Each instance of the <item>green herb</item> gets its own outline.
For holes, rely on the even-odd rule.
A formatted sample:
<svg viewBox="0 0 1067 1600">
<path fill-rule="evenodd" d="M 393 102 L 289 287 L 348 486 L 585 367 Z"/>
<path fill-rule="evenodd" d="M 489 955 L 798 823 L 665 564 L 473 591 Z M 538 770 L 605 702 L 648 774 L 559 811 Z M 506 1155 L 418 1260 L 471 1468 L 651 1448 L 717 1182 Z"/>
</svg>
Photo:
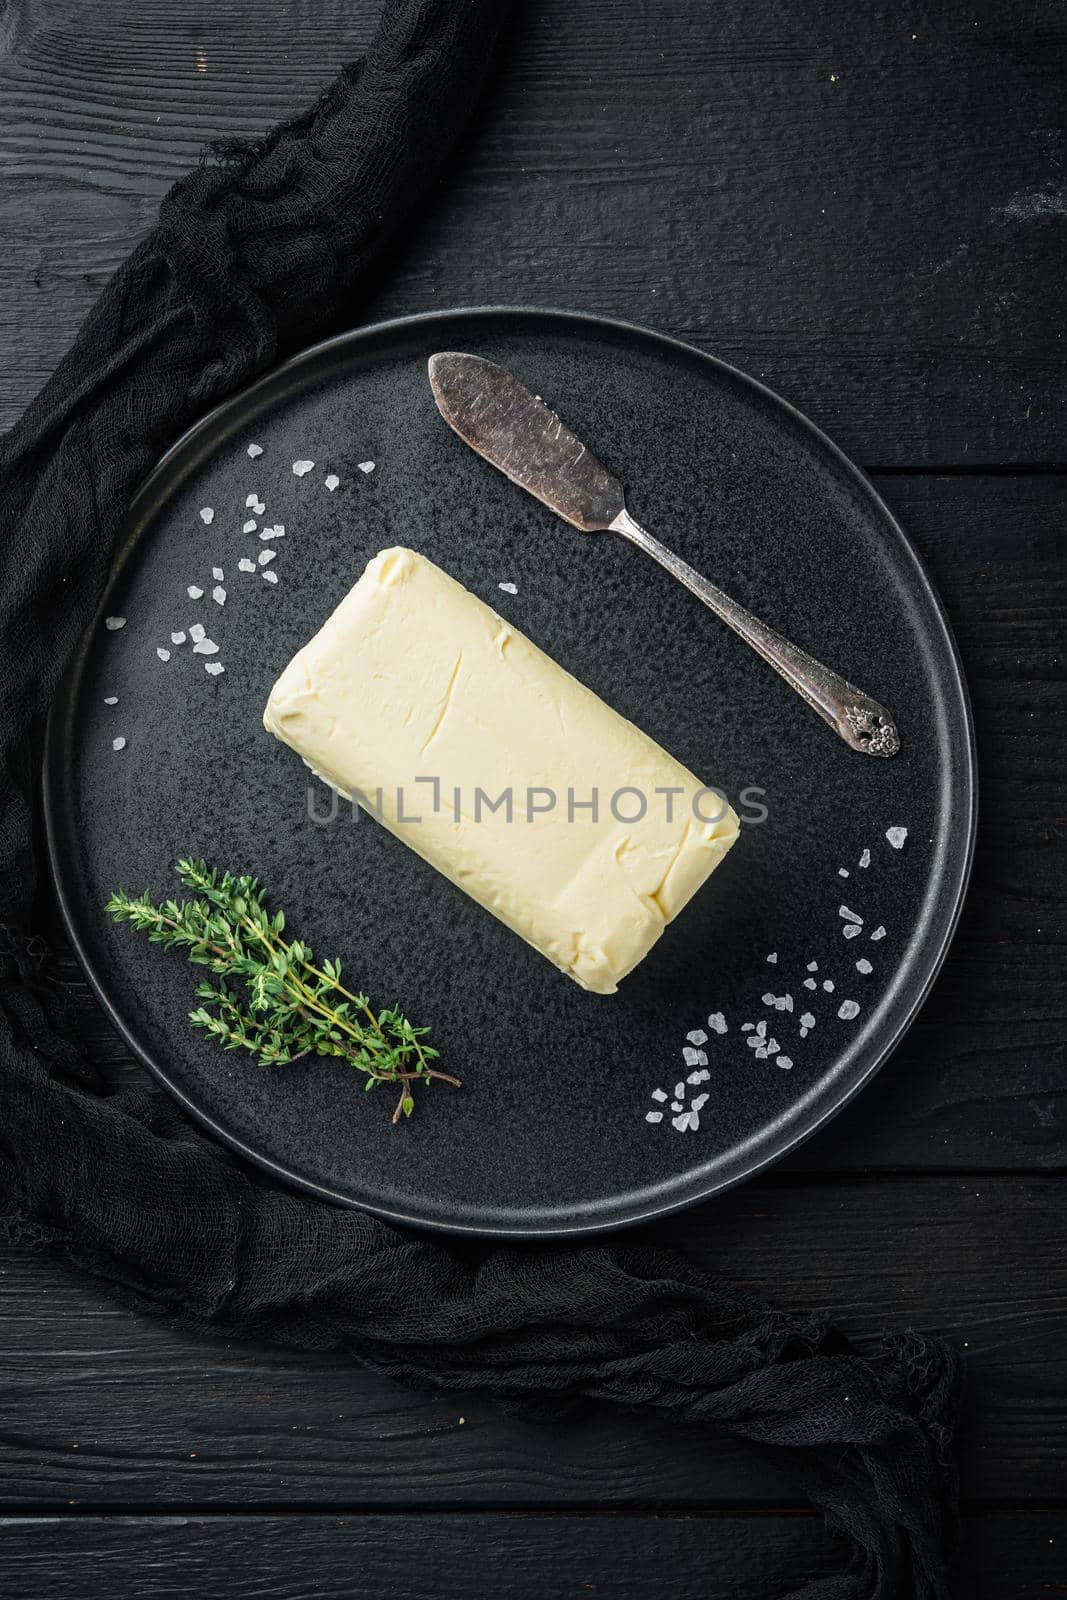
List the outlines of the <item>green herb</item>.
<svg viewBox="0 0 1067 1600">
<path fill-rule="evenodd" d="M 352 992 L 341 984 L 341 961 L 328 959 L 316 966 L 312 950 L 304 941 L 284 938 L 285 913 L 267 910 L 260 882 L 250 876 L 219 872 L 200 860 L 181 860 L 176 867 L 178 877 L 195 899 L 154 903 L 148 892 L 135 899 L 120 891 L 110 898 L 106 908 L 116 921 L 128 921 L 155 942 L 184 951 L 190 963 L 210 969 L 216 980 L 199 983 L 196 994 L 203 1004 L 189 1014 L 192 1024 L 216 1039 L 226 1049 L 247 1049 L 264 1065 L 284 1065 L 309 1054 L 340 1057 L 364 1073 L 366 1091 L 384 1083 L 400 1085 L 400 1096 L 392 1117 L 394 1125 L 413 1111 L 412 1085 L 437 1079 L 459 1087 L 458 1080 L 430 1066 L 439 1053 L 424 1041 L 429 1029 L 412 1025 L 397 1009 L 372 1010 L 367 995 Z M 231 978 L 241 981 L 243 993 L 231 985 Z"/>
</svg>

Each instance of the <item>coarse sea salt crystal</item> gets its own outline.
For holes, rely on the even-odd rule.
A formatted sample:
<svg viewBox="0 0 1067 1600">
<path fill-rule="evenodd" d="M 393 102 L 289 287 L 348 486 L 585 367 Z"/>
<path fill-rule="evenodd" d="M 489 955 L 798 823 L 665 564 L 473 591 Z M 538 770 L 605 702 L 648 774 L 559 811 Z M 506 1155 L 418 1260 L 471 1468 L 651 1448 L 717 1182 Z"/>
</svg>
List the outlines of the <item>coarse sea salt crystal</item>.
<svg viewBox="0 0 1067 1600">
<path fill-rule="evenodd" d="M 338 486 L 340 481 L 338 475 L 331 473 L 326 476 L 324 482 L 325 488 L 331 492 L 335 491 Z"/>
<path fill-rule="evenodd" d="M 653 1124 L 658 1124 L 662 1122 L 663 1118 L 663 1113 L 658 1111 L 648 1111 L 645 1115 L 646 1122 Z"/>
<path fill-rule="evenodd" d="M 908 836 L 908 828 L 901 826 L 892 826 L 886 830 L 885 837 L 893 849 L 900 850 L 903 846 Z"/>
<path fill-rule="evenodd" d="M 213 508 L 209 507 L 202 507 L 199 513 L 201 519 L 205 525 L 211 525 L 215 514 Z"/>
<path fill-rule="evenodd" d="M 869 867 L 871 858 L 871 853 L 869 848 L 864 848 L 858 862 L 859 867 L 864 869 Z"/>
<path fill-rule="evenodd" d="M 191 599 L 196 600 L 200 599 L 204 593 L 203 589 L 195 585 L 190 585 L 187 589 L 187 594 Z"/>
<path fill-rule="evenodd" d="M 810 1029 L 815 1026 L 816 1020 L 814 1016 L 810 1011 L 803 1012 L 799 1019 L 800 1026 L 805 1029 Z"/>
<path fill-rule="evenodd" d="M 682 1102 L 677 1099 L 670 1102 L 670 1109 L 675 1112 L 679 1112 L 683 1109 Z"/>
<path fill-rule="evenodd" d="M 706 1093 L 694 1097 L 691 1103 L 691 1110 L 698 1113 L 708 1101 L 709 1095 Z"/>
<path fill-rule="evenodd" d="M 697 1125 L 697 1119 L 690 1113 L 685 1112 L 672 1118 L 672 1125 L 679 1132 L 687 1131 Z"/>
<path fill-rule="evenodd" d="M 853 938 L 860 934 L 863 928 L 858 924 L 847 924 L 842 928 L 843 937 L 847 939 Z"/>
<path fill-rule="evenodd" d="M 366 460 L 358 464 L 360 471 L 366 474 L 372 473 L 375 469 L 375 462 L 372 460 Z"/>
<path fill-rule="evenodd" d="M 789 1070 L 793 1067 L 793 1063 L 792 1059 L 785 1055 L 779 1055 L 776 1060 L 776 1064 L 780 1069 Z"/>
<path fill-rule="evenodd" d="M 700 1029 L 693 1029 L 687 1035 L 687 1040 L 692 1044 L 696 1046 L 703 1045 L 707 1040 L 707 1033 Z"/>
<path fill-rule="evenodd" d="M 255 531 L 257 527 L 257 523 L 255 519 L 250 518 L 242 525 L 242 533 L 247 534 Z"/>
<path fill-rule="evenodd" d="M 108 631 L 120 631 L 126 624 L 126 618 L 118 616 L 110 616 L 105 619 L 105 626 Z"/>
<path fill-rule="evenodd" d="M 668 1096 L 664 1090 L 657 1088 L 651 1092 L 651 1098 L 659 1102 L 663 1102 L 667 1100 Z"/>
<path fill-rule="evenodd" d="M 267 565 L 276 558 L 276 551 L 270 548 L 265 548 L 258 553 L 258 562 L 260 566 Z M 255 570 L 254 564 L 250 562 L 247 570 Z"/>
<path fill-rule="evenodd" d="M 814 990 L 818 987 L 815 979 L 810 977 L 803 980 L 803 986 L 810 990 Z"/>
<path fill-rule="evenodd" d="M 858 914 L 852 911 L 843 904 L 838 907 L 838 915 L 849 922 L 862 925 L 864 919 Z"/>
<path fill-rule="evenodd" d="M 302 477 L 312 470 L 315 464 L 313 460 L 299 460 L 292 463 L 292 471 L 295 476 Z"/>
<path fill-rule="evenodd" d="M 119 700 L 117 696 L 105 696 L 103 702 L 105 705 L 112 706 L 118 704 Z"/>
<path fill-rule="evenodd" d="M 708 1058 L 706 1052 L 689 1046 L 683 1047 L 683 1056 L 686 1066 L 691 1067 L 703 1066 L 707 1064 Z"/>
<path fill-rule="evenodd" d="M 189 630 L 189 636 L 194 642 L 198 642 L 204 639 L 206 635 L 206 629 L 204 625 L 200 623 L 194 623 Z"/>
<path fill-rule="evenodd" d="M 276 571 L 269 568 L 261 573 L 264 580 L 271 584 L 278 584 L 278 575 Z"/>
<path fill-rule="evenodd" d="M 833 980 L 825 980 L 822 986 L 824 991 L 828 993 L 834 992 L 835 986 Z"/>
<path fill-rule="evenodd" d="M 219 582 L 223 581 L 224 577 L 224 570 L 217 566 L 212 568 L 212 574 L 214 579 Z"/>
<path fill-rule="evenodd" d="M 873 931 L 870 936 L 872 942 L 878 941 L 885 937 L 886 931 L 884 926 L 880 926 Z"/>
<path fill-rule="evenodd" d="M 205 655 L 213 655 L 217 653 L 219 648 L 217 644 L 212 640 L 207 637 L 196 642 L 193 646 L 193 653 Z"/>
<path fill-rule="evenodd" d="M 254 459 L 263 454 L 263 448 L 255 443 L 250 443 L 247 448 L 247 453 L 250 458 Z"/>
<path fill-rule="evenodd" d="M 765 957 L 767 964 L 777 964 L 778 960 L 778 956 L 777 952 L 771 952 Z"/>
<path fill-rule="evenodd" d="M 770 1006 L 775 1004 L 775 997 L 771 992 L 766 992 L 761 997 L 763 1005 Z"/>
<path fill-rule="evenodd" d="M 216 585 L 213 589 L 212 594 L 212 598 L 218 605 L 222 606 L 226 603 L 227 591 L 222 585 Z"/>
<path fill-rule="evenodd" d="M 848 878 L 850 875 L 849 870 L 843 867 L 838 868 L 838 875 L 843 878 Z"/>
<path fill-rule="evenodd" d="M 112 749 L 115 751 L 120 751 L 124 749 L 127 743 L 126 738 L 122 736 L 118 736 L 112 740 Z"/>
<path fill-rule="evenodd" d="M 241 558 L 238 563 L 238 569 L 243 572 L 251 573 L 256 571 L 256 562 L 248 558 Z"/>
<path fill-rule="evenodd" d="M 702 1068 L 694 1071 L 687 1076 L 687 1083 L 691 1085 L 696 1085 L 710 1080 L 710 1072 L 706 1069 Z"/>
<path fill-rule="evenodd" d="M 859 1013 L 860 1008 L 858 1003 L 853 1000 L 846 1000 L 841 1003 L 837 1014 L 839 1018 L 846 1021 L 854 1019 Z"/>
<path fill-rule="evenodd" d="M 180 645 L 186 643 L 186 633 L 180 630 L 171 633 L 171 642 L 175 645 Z"/>
<path fill-rule="evenodd" d="M 261 529 L 259 535 L 262 540 L 267 540 L 285 537 L 285 527 L 281 524 L 277 524 L 270 527 Z"/>
<path fill-rule="evenodd" d="M 708 1026 L 717 1034 L 725 1034 L 727 1031 L 727 1025 L 723 1013 L 718 1012 L 708 1016 Z"/>
<path fill-rule="evenodd" d="M 818 970 L 818 964 L 816 961 L 812 961 L 807 964 L 806 969 L 810 974 Z"/>
<path fill-rule="evenodd" d="M 864 975 L 869 975 L 873 970 L 871 962 L 865 958 L 862 958 L 856 962 L 856 970 Z"/>
<path fill-rule="evenodd" d="M 498 582 L 498 589 L 511 595 L 517 595 L 518 589 L 515 583 L 508 581 Z"/>
<path fill-rule="evenodd" d="M 171 652 L 164 647 L 158 646 L 156 649 L 156 653 L 159 659 L 163 662 L 168 662 L 171 658 Z"/>
<path fill-rule="evenodd" d="M 216 676 L 222 674 L 225 669 L 221 662 L 210 661 L 205 663 L 205 671 L 209 674 Z"/>
</svg>

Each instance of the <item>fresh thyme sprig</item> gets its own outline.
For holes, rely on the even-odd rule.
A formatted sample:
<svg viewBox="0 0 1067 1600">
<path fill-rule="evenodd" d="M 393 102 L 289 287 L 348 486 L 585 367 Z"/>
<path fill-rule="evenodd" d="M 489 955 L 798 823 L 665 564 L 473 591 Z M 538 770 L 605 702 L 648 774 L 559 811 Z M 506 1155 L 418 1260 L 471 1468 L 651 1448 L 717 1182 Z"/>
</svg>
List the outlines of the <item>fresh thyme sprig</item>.
<svg viewBox="0 0 1067 1600">
<path fill-rule="evenodd" d="M 208 968 L 217 980 L 200 982 L 195 993 L 203 1003 L 189 1014 L 192 1023 L 228 1049 L 246 1049 L 265 1065 L 284 1065 L 309 1054 L 340 1057 L 364 1072 L 366 1091 L 388 1082 L 401 1087 L 392 1120 L 394 1124 L 414 1111 L 413 1084 L 438 1079 L 459 1087 L 459 1080 L 429 1065 L 439 1054 L 425 1040 L 428 1028 L 413 1026 L 397 1009 L 372 1010 L 368 997 L 342 986 L 340 960 L 324 960 L 316 966 L 312 948 L 300 939 L 284 939 L 284 911 L 266 909 L 264 891 L 255 877 L 221 872 L 196 859 L 177 862 L 176 874 L 195 899 L 155 903 L 148 892 L 135 899 L 120 891 L 111 896 L 106 909 L 116 920 L 129 922 L 153 942 L 184 951 L 190 963 Z M 241 980 L 246 994 L 233 987 L 231 979 Z"/>
</svg>

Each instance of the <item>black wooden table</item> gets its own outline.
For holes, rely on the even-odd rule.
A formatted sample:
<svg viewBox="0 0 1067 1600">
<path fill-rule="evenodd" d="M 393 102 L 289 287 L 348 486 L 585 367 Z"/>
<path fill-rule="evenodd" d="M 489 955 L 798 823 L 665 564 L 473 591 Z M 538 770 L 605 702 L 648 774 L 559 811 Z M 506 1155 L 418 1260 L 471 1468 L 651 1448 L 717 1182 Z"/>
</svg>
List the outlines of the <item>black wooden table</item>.
<svg viewBox="0 0 1067 1600">
<path fill-rule="evenodd" d="M 960 1597 L 994 1600 L 1067 1594 L 1067 1379 L 1063 880 L 1065 407 L 1064 282 L 1067 277 L 1066 0 L 918 0 L 910 7 L 839 0 L 522 0 L 509 61 L 457 168 L 373 304 L 353 306 L 353 321 L 467 302 L 562 304 L 623 317 L 684 337 L 759 376 L 803 408 L 869 470 L 929 562 L 957 630 L 975 701 L 982 779 L 982 832 L 967 913 L 946 968 L 908 1041 L 857 1104 L 771 1176 L 649 1231 L 788 1307 L 828 1306 L 854 1334 L 912 1324 L 949 1335 L 967 1351 L 970 1377 L 961 1447 L 965 1508 Z M 35 1258 L 0 1255 L 0 1592 L 24 1600 L 226 1593 L 238 1597 L 650 1596 L 752 1600 L 828 1560 L 820 1529 L 790 1484 L 750 1453 L 652 1421 L 601 1412 L 560 1428 L 517 1423 L 481 1401 L 408 1394 L 342 1360 L 193 1340 L 116 1307 L 101 1290 Z M 54 366 L 106 278 L 152 221 L 159 198 L 213 136 L 254 134 L 308 100 L 368 39 L 377 8 L 368 0 L 0 0 L 0 425 L 10 425 Z M 66 962 L 95 1056 L 122 1082 L 140 1079 Z"/>
</svg>

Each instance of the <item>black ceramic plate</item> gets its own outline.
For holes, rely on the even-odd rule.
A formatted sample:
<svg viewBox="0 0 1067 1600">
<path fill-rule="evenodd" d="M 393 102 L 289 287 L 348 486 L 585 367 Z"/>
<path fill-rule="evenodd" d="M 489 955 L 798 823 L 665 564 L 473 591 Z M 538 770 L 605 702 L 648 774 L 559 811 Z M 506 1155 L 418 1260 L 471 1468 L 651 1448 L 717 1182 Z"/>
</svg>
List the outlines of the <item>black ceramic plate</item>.
<svg viewBox="0 0 1067 1600">
<path fill-rule="evenodd" d="M 868 482 L 813 425 L 763 387 L 691 348 L 612 321 L 537 311 L 487 310 L 424 316 L 349 333 L 307 351 L 204 420 L 169 453 L 137 498 L 107 597 L 52 714 L 46 768 L 46 809 L 53 866 L 70 931 L 99 997 L 141 1061 L 203 1122 L 243 1154 L 316 1193 L 415 1223 L 484 1233 L 557 1234 L 626 1224 L 705 1197 L 775 1160 L 838 1109 L 883 1062 L 915 1014 L 946 951 L 967 880 L 976 800 L 967 693 L 945 619 L 912 547 Z M 379 549 L 398 542 L 421 549 L 736 804 L 745 822 L 736 849 L 614 998 L 587 995 L 370 820 L 311 821 L 330 812 L 329 796 L 259 722 L 270 685 Z M 412 1121 L 392 1129 L 390 1093 L 364 1094 L 350 1068 L 314 1059 L 275 1071 L 215 1048 L 188 1027 L 195 971 L 107 918 L 101 908 L 112 888 L 173 892 L 172 862 L 185 853 L 258 874 L 321 954 L 339 953 L 371 994 L 432 1025 L 434 1042 L 465 1087 L 423 1093 Z M 580 536 L 473 455 L 438 418 L 426 377 L 426 357 L 442 347 L 479 352 L 507 365 L 550 402 L 627 484 L 632 513 L 685 558 L 897 713 L 904 750 L 890 762 L 855 755 L 680 585 L 618 538 Z M 200 620 L 219 645 L 219 676 L 170 636 Z M 276 586 L 237 564 L 273 547 Z M 244 521 L 285 524 L 285 537 L 265 546 Z M 224 570 L 225 606 L 212 602 L 214 566 Z M 885 835 L 907 828 L 900 850 Z"/>
</svg>

